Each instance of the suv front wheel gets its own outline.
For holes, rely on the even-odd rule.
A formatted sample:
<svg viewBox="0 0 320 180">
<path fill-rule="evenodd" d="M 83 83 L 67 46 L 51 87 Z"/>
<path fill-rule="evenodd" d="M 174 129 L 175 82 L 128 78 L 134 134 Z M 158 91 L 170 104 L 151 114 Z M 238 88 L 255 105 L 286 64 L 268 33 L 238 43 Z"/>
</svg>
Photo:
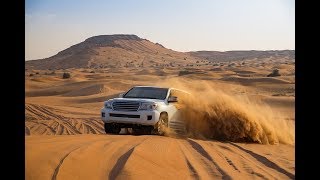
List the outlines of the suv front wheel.
<svg viewBox="0 0 320 180">
<path fill-rule="evenodd" d="M 121 130 L 122 129 L 118 127 L 111 124 L 106 123 L 105 122 L 104 127 L 106 134 L 111 134 L 109 133 L 114 134 L 119 134 L 119 133 Z"/>
</svg>

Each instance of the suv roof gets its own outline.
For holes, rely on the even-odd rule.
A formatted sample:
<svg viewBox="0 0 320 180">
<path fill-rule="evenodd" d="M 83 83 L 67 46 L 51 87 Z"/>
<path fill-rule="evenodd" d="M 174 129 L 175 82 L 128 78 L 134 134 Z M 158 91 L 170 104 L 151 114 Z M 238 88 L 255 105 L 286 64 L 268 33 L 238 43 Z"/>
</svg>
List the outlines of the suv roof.
<svg viewBox="0 0 320 180">
<path fill-rule="evenodd" d="M 192 94 L 188 92 L 187 91 L 175 88 L 162 87 L 156 86 L 133 86 L 136 87 L 145 87 L 158 88 L 166 88 L 179 91 L 189 94 Z"/>
<path fill-rule="evenodd" d="M 133 86 L 136 87 L 147 87 L 158 88 L 162 88 L 164 87 L 154 86 Z"/>
</svg>

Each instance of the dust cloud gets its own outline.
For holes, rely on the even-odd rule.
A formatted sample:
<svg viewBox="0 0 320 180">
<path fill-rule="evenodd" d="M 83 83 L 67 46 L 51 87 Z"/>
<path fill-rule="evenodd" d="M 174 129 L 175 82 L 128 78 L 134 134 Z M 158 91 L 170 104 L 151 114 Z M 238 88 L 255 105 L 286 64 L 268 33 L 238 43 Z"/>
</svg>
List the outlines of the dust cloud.
<svg viewBox="0 0 320 180">
<path fill-rule="evenodd" d="M 180 110 L 181 118 L 186 124 L 187 132 L 188 137 L 204 139 L 211 139 L 238 142 L 251 142 L 263 144 L 294 144 L 294 121 L 286 120 L 285 116 L 273 111 L 269 106 L 252 98 L 245 95 L 239 95 L 233 94 L 225 87 L 207 81 L 176 79 L 167 79 L 155 84 L 161 86 L 172 87 L 189 92 L 191 94 L 181 93 L 175 94 L 178 98 L 178 103 L 176 103 L 176 107 Z"/>
</svg>

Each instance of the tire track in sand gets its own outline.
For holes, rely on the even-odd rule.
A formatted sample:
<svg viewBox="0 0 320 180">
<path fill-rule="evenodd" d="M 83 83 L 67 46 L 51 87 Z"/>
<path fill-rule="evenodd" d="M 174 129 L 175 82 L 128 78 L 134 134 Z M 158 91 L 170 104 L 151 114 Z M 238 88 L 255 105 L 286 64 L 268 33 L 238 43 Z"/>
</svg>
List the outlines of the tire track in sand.
<svg viewBox="0 0 320 180">
<path fill-rule="evenodd" d="M 217 162 L 215 162 L 209 154 L 201 145 L 194 141 L 190 139 L 187 140 L 190 145 L 191 145 L 194 150 L 195 150 L 200 154 L 211 162 L 213 163 L 216 168 L 220 173 L 222 175 L 222 179 L 231 179 L 231 177 L 219 166 Z"/>
<path fill-rule="evenodd" d="M 136 147 L 138 146 L 148 139 L 149 138 L 146 138 L 139 143 L 134 146 L 125 153 L 118 159 L 116 163 L 111 170 L 109 174 L 109 179 L 116 179 L 117 177 L 121 172 L 125 165 L 128 160 Z"/>
<path fill-rule="evenodd" d="M 179 148 L 182 153 L 187 164 L 187 165 L 192 177 L 197 180 L 201 179 L 200 178 L 198 171 L 196 169 L 192 164 L 187 157 L 187 156 L 183 150 L 182 151 L 181 144 L 179 144 Z"/>
<path fill-rule="evenodd" d="M 25 135 L 35 134 L 39 135 L 46 134 L 57 135 L 68 134 L 72 135 L 79 134 L 104 134 L 104 131 L 103 127 L 102 122 L 98 122 L 98 120 L 90 119 L 92 120 L 84 119 L 77 119 L 61 120 L 56 119 L 52 120 L 29 120 L 25 122 L 25 128 L 29 127 L 29 131 L 25 131 Z M 45 129 L 48 131 L 43 131 Z"/>
<path fill-rule="evenodd" d="M 287 176 L 291 179 L 295 179 L 295 175 L 287 171 L 272 161 L 263 156 L 253 152 L 253 151 L 248 150 L 234 143 L 230 143 L 232 142 L 228 143 L 239 149 L 245 152 L 256 159 L 256 160 L 260 162 L 266 166 L 275 170 L 281 173 L 286 175 Z"/>
<path fill-rule="evenodd" d="M 87 179 L 87 176 L 92 176 L 93 173 L 95 177 L 101 177 L 98 179 L 115 179 L 122 171 L 122 170 L 134 149 L 136 147 L 145 141 L 148 137 L 133 143 L 129 140 L 113 141 L 108 140 L 108 135 L 104 136 L 100 136 L 103 138 L 93 142 L 87 143 L 79 147 L 73 149 L 64 155 L 60 160 L 55 169 L 51 179 L 53 180 L 60 179 L 69 179 L 73 176 L 68 172 L 72 171 L 76 172 L 79 167 L 84 168 L 82 172 L 78 175 L 83 179 Z M 85 158 L 90 156 L 90 159 Z M 97 153 L 97 156 L 93 155 Z M 109 154 L 106 156 L 104 155 Z"/>
<path fill-rule="evenodd" d="M 34 104 L 26 104 L 25 109 L 28 119 L 24 122 L 26 122 L 26 127 L 32 125 L 33 127 L 25 131 L 25 135 L 35 134 L 36 135 L 40 135 L 44 134 L 49 135 L 57 135 L 68 134 L 72 135 L 79 134 L 103 134 L 104 132 L 103 123 L 97 120 L 97 118 L 69 118 L 56 113 L 60 110 L 55 108 L 44 105 Z M 83 128 L 78 128 L 81 126 Z"/>
<path fill-rule="evenodd" d="M 25 109 L 26 109 L 26 113 L 30 115 L 34 118 L 38 120 L 44 120 L 57 119 L 62 120 L 66 118 L 66 117 L 57 114 L 51 111 L 55 111 L 53 110 L 55 109 L 48 106 L 35 104 L 26 104 Z M 32 115 L 33 113 L 33 117 Z"/>
<path fill-rule="evenodd" d="M 188 140 L 181 140 L 177 141 L 180 143 L 180 148 L 183 153 L 185 157 L 185 159 L 191 173 L 195 178 L 204 179 L 231 179 L 231 177 L 223 170 L 204 149 L 201 145 L 194 141 L 190 139 L 186 139 Z M 188 165 L 193 165 L 191 166 Z"/>
<path fill-rule="evenodd" d="M 78 147 L 72 150 L 63 157 L 60 161 L 58 165 L 55 169 L 53 175 L 51 179 L 54 180 L 56 180 L 57 175 L 59 172 L 60 167 L 63 163 L 66 158 L 73 152 L 81 148 L 82 147 Z"/>
<path fill-rule="evenodd" d="M 215 141 L 217 142 L 207 141 L 199 141 L 198 143 L 202 145 L 205 150 L 212 156 L 210 157 L 215 157 L 219 163 L 220 166 L 234 178 L 239 178 L 243 179 L 254 178 L 258 177 L 264 179 L 275 179 L 275 176 L 273 174 L 266 170 L 265 166 L 256 162 L 255 159 L 252 159 L 245 154 L 237 152 L 236 149 L 234 149 L 225 145 L 226 144 L 221 142 Z"/>
<path fill-rule="evenodd" d="M 79 147 L 75 148 L 70 151 L 64 156 L 63 157 L 59 162 L 55 169 L 51 179 L 54 180 L 56 180 L 58 174 L 61 166 L 67 157 L 69 157 L 70 154 L 76 152 L 77 150 L 84 149 L 95 143 L 102 141 L 103 140 L 98 140 L 96 141 L 87 143 Z M 106 143 L 108 144 L 112 143 L 110 142 Z"/>
</svg>

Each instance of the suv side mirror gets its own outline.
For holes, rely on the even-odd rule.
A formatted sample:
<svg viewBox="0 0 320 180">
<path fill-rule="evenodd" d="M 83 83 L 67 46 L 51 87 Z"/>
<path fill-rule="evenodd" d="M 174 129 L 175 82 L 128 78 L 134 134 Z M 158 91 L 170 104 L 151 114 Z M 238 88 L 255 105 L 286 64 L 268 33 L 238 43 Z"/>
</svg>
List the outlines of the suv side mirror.
<svg viewBox="0 0 320 180">
<path fill-rule="evenodd" d="M 120 93 L 119 96 L 119 98 L 122 98 L 124 94 L 125 93 Z"/>
<path fill-rule="evenodd" d="M 178 98 L 175 96 L 170 96 L 168 99 L 168 103 L 173 102 L 178 102 Z"/>
</svg>

